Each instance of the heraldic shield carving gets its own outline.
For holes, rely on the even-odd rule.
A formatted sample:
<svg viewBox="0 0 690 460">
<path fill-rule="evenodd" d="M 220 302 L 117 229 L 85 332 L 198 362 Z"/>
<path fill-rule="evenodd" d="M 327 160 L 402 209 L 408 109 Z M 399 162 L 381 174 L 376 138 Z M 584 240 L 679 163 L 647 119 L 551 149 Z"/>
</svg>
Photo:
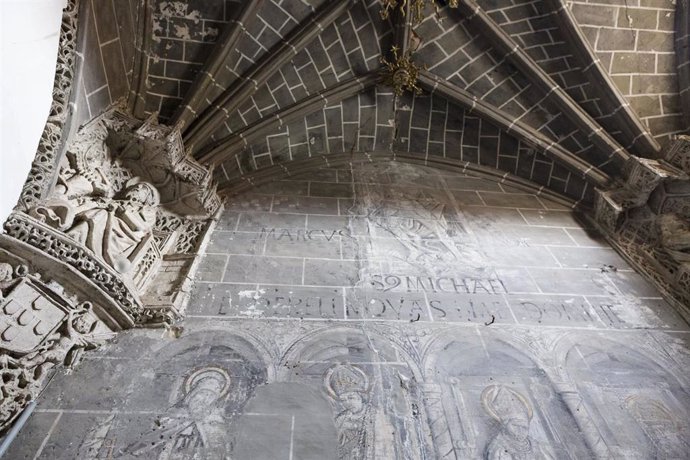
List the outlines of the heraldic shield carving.
<svg viewBox="0 0 690 460">
<path fill-rule="evenodd" d="M 29 278 L 23 278 L 13 289 L 10 296 L 0 301 L 0 349 L 5 350 L 14 355 L 24 355 L 37 349 L 47 337 L 56 331 L 68 315 L 67 307 L 54 300 L 38 285 Z"/>
<path fill-rule="evenodd" d="M 35 398 L 50 372 L 55 366 L 64 365 L 70 367 L 78 363 L 84 350 L 94 348 L 112 336 L 112 331 L 95 315 L 92 301 L 80 301 L 78 296 L 52 280 L 42 276 L 27 261 L 9 256 L 7 252 L 0 249 L 0 433 L 6 430 L 31 400 Z M 2 260 L 10 260 L 11 264 Z"/>
</svg>

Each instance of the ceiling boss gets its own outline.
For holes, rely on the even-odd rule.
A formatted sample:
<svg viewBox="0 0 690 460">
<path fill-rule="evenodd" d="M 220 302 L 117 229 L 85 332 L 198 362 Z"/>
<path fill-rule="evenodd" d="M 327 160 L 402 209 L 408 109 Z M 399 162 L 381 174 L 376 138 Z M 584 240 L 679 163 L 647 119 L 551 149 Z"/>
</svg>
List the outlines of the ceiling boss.
<svg viewBox="0 0 690 460">
<path fill-rule="evenodd" d="M 391 86 L 397 96 L 402 96 L 406 90 L 419 95 L 423 91 L 417 83 L 420 71 L 427 70 L 426 65 L 419 65 L 413 59 L 413 55 L 421 42 L 421 38 L 413 29 L 424 21 L 427 4 L 431 4 L 438 15 L 440 4 L 432 0 L 381 0 L 380 17 L 385 20 L 392 19 L 394 26 L 397 30 L 395 44 L 390 48 L 389 57 L 381 56 L 380 62 L 384 65 L 381 75 L 383 84 Z M 451 8 L 458 8 L 458 0 L 448 0 L 445 4 Z M 410 46 L 413 40 L 415 46 Z"/>
</svg>

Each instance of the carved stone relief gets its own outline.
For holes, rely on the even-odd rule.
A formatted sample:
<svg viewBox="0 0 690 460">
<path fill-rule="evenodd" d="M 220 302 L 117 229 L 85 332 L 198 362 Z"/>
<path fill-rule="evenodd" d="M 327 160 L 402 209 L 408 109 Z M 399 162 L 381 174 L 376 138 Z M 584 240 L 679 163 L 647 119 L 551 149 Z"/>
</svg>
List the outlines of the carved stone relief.
<svg viewBox="0 0 690 460">
<path fill-rule="evenodd" d="M 606 191 L 598 190 L 595 211 L 595 219 L 623 252 L 645 273 L 654 280 L 660 289 L 676 300 L 676 305 L 685 318 L 690 318 L 690 264 L 688 260 L 688 243 L 690 235 L 690 136 L 678 136 L 665 153 L 665 160 L 651 160 L 633 157 L 629 162 L 628 180 L 622 188 Z"/>
<path fill-rule="evenodd" d="M 144 434 L 140 440 L 125 448 L 127 452 L 136 457 L 165 459 L 183 456 L 189 458 L 200 455 L 208 457 L 219 452 L 231 452 L 231 447 L 226 443 L 230 440 L 227 431 L 231 422 L 225 416 L 222 404 L 229 391 L 233 390 L 232 379 L 226 370 L 220 367 L 202 367 L 186 377 L 181 397 L 166 414 L 156 421 L 150 433 Z"/>
<path fill-rule="evenodd" d="M 343 460 L 350 459 L 361 459 L 372 458 L 367 453 L 372 440 L 367 440 L 367 433 L 371 431 L 368 426 L 371 424 L 370 385 L 365 373 L 354 365 L 337 365 L 328 370 L 325 377 L 325 385 L 334 407 L 334 419 L 338 435 L 338 458 Z"/>
<path fill-rule="evenodd" d="M 553 352 L 547 336 L 531 337 L 545 343 L 531 347 L 523 347 L 521 342 L 526 339 L 525 331 L 514 331 L 511 337 L 487 333 L 480 345 L 448 330 L 435 332 L 427 343 L 425 368 L 424 403 L 437 458 L 461 459 L 468 458 L 484 458 L 488 459 L 507 458 L 541 459 L 561 458 L 568 452 L 585 452 L 591 456 L 591 448 L 580 436 L 572 437 L 566 433 L 577 432 L 578 422 L 557 395 L 558 391 L 551 377 L 553 367 L 548 361 Z"/>
<path fill-rule="evenodd" d="M 111 296 L 134 322 L 161 324 L 170 323 L 181 316 L 184 297 L 174 295 L 191 267 L 195 252 L 210 223 L 209 218 L 220 208 L 220 201 L 211 182 L 212 174 L 186 155 L 179 132 L 156 123 L 154 118 L 141 122 L 113 108 L 85 125 L 70 143 L 60 168 L 57 182 L 49 196 L 34 204 L 24 212 L 16 211 L 6 222 L 5 229 L 11 237 L 40 249 L 75 268 Z M 165 283 L 167 289 L 152 281 L 161 276 L 169 278 Z M 170 259 L 187 258 L 182 265 Z"/>
<path fill-rule="evenodd" d="M 584 408 L 591 414 L 598 429 L 604 436 L 611 456 L 625 458 L 682 458 L 690 447 L 687 443 L 687 396 L 680 389 L 685 382 L 678 381 L 670 365 L 662 359 L 650 359 L 649 354 L 656 354 L 648 345 L 635 349 L 600 339 L 584 344 L 575 344 L 565 358 L 565 364 L 570 380 L 576 382 L 577 391 L 582 399 Z M 643 446 L 636 444 L 635 439 L 648 441 Z"/>
<path fill-rule="evenodd" d="M 50 371 L 54 366 L 62 364 L 71 367 L 79 363 L 83 350 L 93 348 L 111 336 L 109 329 L 94 316 L 92 305 L 89 301 L 78 301 L 61 290 L 57 291 L 43 280 L 38 274 L 32 273 L 27 265 L 9 263 L 0 261 L 0 381 L 0 431 L 9 426 L 29 402 L 35 398 Z M 0 260 L 7 259 L 0 252 Z"/>
<path fill-rule="evenodd" d="M 620 278 L 599 268 L 601 260 L 613 260 L 615 254 L 577 224 L 568 209 L 543 208 L 533 195 L 502 192 L 496 183 L 484 196 L 498 206 L 458 206 L 453 200 L 482 195 L 464 187 L 488 186 L 473 177 L 462 177 L 462 190 L 447 188 L 445 197 L 426 184 L 418 194 L 412 185 L 418 170 L 388 163 L 385 177 L 401 172 L 402 192 L 389 184 L 375 191 L 376 180 L 358 180 L 341 188 L 356 198 L 290 201 L 284 192 L 256 193 L 230 202 L 206 248 L 203 236 L 206 226 L 159 207 L 151 236 L 163 257 L 141 300 L 148 314 L 159 297 L 162 313 L 169 293 L 187 289 L 176 287 L 177 277 L 195 263 L 191 253 L 206 251 L 191 289 L 187 320 L 166 332 L 140 328 L 121 334 L 116 342 L 87 355 L 75 375 L 57 375 L 14 448 L 13 454 L 46 457 L 57 453 L 69 458 L 298 458 L 318 460 L 341 458 L 429 459 L 504 458 L 611 458 L 637 449 L 645 454 L 687 452 L 682 425 L 688 406 L 679 352 L 670 352 L 671 333 L 687 339 L 687 327 L 662 304 L 657 292 L 613 295 L 607 288 L 634 274 L 624 262 L 617 262 Z M 640 373 L 619 374 L 627 358 Z M 537 263 L 551 265 L 525 268 L 527 258 L 541 256 Z M 484 262 L 496 245 L 506 252 Z M 381 204 L 392 193 L 400 193 L 400 201 Z M 532 247 L 518 244 L 517 237 L 526 234 Z M 481 279 L 482 268 L 502 277 Z M 630 298 L 640 303 L 620 306 L 619 300 Z M 400 314 L 401 305 L 413 303 L 411 311 Z M 303 180 L 296 178 L 295 186 L 305 191 Z M 614 412 L 623 425 L 608 419 Z M 319 171 L 328 180 L 333 171 Z M 508 258 L 511 248 L 519 257 Z"/>
<path fill-rule="evenodd" d="M 66 136 L 64 132 L 69 115 L 68 105 L 70 100 L 75 72 L 75 56 L 77 37 L 77 24 L 79 4 L 79 0 L 67 0 L 63 13 L 57 59 L 56 72 L 52 94 L 53 98 L 49 116 L 40 139 L 36 156 L 32 164 L 30 172 L 21 194 L 17 208 L 22 210 L 26 210 L 44 198 L 49 190 L 59 163 Z"/>
<path fill-rule="evenodd" d="M 533 417 L 533 409 L 530 402 L 520 393 L 505 385 L 490 385 L 484 389 L 481 396 L 482 404 L 487 413 L 499 423 L 499 430 L 486 447 L 485 458 L 492 460 L 503 459 L 552 459 L 555 458 L 541 446 L 530 438 L 529 431 L 531 421 Z"/>
<path fill-rule="evenodd" d="M 11 254 L 35 261 L 35 274 L 7 292 L 4 307 L 5 323 L 1 348 L 11 354 L 3 357 L 10 387 L 20 381 L 30 382 L 8 391 L 17 393 L 12 407 L 2 412 L 0 430 L 4 429 L 41 386 L 47 370 L 57 364 L 74 361 L 74 350 L 91 347 L 90 332 L 83 323 L 86 316 L 102 321 L 115 331 L 136 325 L 167 326 L 183 316 L 190 273 L 195 267 L 195 257 L 220 203 L 211 180 L 211 172 L 186 156 L 179 132 L 157 124 L 154 119 L 141 122 L 113 108 L 81 128 L 69 145 L 60 165 L 57 181 L 51 191 L 22 200 L 25 208 L 15 210 L 4 224 L 6 235 L 0 236 L 0 247 Z M 54 304 L 53 295 L 42 290 L 38 276 L 53 280 L 57 287 L 94 302 L 82 305 L 78 318 L 63 302 Z"/>
<path fill-rule="evenodd" d="M 329 402 L 332 409 L 332 421 L 338 439 L 334 441 L 337 448 L 335 454 L 337 459 L 424 458 L 425 444 L 420 423 L 421 403 L 413 369 L 397 360 L 394 348 L 387 341 L 390 331 L 384 336 L 372 331 L 361 332 L 355 329 L 332 327 L 323 332 L 292 341 L 281 360 L 281 370 L 276 377 L 278 381 L 300 382 L 313 385 Z"/>
</svg>

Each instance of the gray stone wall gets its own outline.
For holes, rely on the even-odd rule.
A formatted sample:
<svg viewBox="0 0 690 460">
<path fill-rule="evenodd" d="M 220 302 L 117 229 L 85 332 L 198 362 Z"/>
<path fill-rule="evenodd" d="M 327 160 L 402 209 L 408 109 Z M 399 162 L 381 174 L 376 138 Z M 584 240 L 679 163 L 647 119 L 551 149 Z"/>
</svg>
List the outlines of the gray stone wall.
<svg viewBox="0 0 690 460">
<path fill-rule="evenodd" d="M 679 88 L 674 51 L 674 18 L 677 2 L 669 0 L 618 0 L 610 1 L 588 0 L 577 0 L 572 2 L 572 10 L 593 48 L 620 90 L 648 128 L 660 142 L 666 143 L 671 135 L 687 131 L 687 126 L 683 121 L 682 112 L 677 95 L 683 88 Z"/>
<path fill-rule="evenodd" d="M 128 97 L 132 80 L 135 56 L 135 44 L 138 16 L 140 9 L 136 0 L 82 0 L 80 4 L 79 16 L 80 51 L 77 65 L 83 69 L 74 82 L 77 93 L 76 98 L 78 110 L 76 117 L 76 127 L 99 115 L 109 106 Z"/>
<path fill-rule="evenodd" d="M 134 330 L 119 335 L 116 341 L 89 355 L 75 372 L 57 375 L 10 451 L 10 458 L 191 458 L 284 459 L 475 458 L 686 458 L 689 454 L 688 325 L 589 225 L 565 205 L 503 183 L 390 161 L 316 170 L 271 183 L 230 199 L 209 241 L 193 287 L 186 320 L 170 330 Z"/>
</svg>

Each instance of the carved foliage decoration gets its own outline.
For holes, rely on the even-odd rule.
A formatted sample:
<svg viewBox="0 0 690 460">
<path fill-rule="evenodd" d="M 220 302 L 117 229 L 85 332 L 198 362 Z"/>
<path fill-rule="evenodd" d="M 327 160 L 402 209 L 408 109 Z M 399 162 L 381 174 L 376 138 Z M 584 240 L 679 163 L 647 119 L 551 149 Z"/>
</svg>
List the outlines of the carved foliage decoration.
<svg viewBox="0 0 690 460">
<path fill-rule="evenodd" d="M 77 16 L 79 0 L 68 0 L 63 13 L 56 71 L 53 90 L 53 100 L 48 119 L 40 139 L 36 156 L 32 164 L 29 176 L 23 188 L 18 205 L 18 209 L 27 209 L 45 196 L 50 186 L 59 159 L 58 157 L 63 140 L 63 131 L 68 115 L 68 104 L 71 94 L 74 75 L 76 42 L 77 34 Z"/>
</svg>

